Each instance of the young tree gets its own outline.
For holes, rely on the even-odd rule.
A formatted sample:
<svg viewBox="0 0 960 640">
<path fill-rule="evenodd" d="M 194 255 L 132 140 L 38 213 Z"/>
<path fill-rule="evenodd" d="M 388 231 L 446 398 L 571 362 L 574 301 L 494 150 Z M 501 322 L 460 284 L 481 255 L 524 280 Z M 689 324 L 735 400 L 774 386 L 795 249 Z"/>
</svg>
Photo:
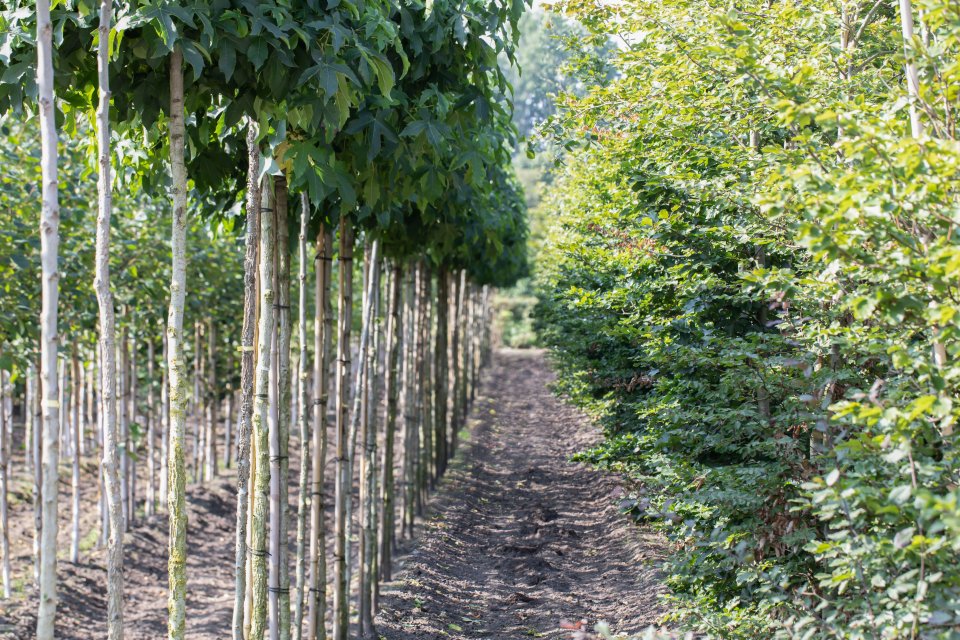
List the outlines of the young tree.
<svg viewBox="0 0 960 640">
<path fill-rule="evenodd" d="M 169 606 L 168 633 L 170 640 L 183 640 L 185 634 L 187 525 L 186 502 L 186 474 L 184 452 L 187 406 L 186 368 L 183 345 L 183 325 L 186 284 L 187 178 L 184 151 L 185 140 L 183 54 L 178 45 L 169 56 L 170 86 L 169 139 L 172 184 L 171 188 L 173 209 L 171 242 L 172 262 L 169 311 L 167 325 L 170 422 L 168 471 L 169 475 L 169 492 L 167 500 L 169 517 Z"/>
<path fill-rule="evenodd" d="M 56 583 L 58 516 L 58 478 L 60 430 L 57 369 L 58 337 L 58 265 L 59 239 L 58 164 L 57 135 L 55 117 L 53 63 L 53 26 L 51 21 L 49 0 L 38 0 L 36 7 L 37 17 L 37 80 L 41 136 L 41 187 L 42 207 L 40 223 L 41 259 L 40 375 L 41 379 L 42 443 L 42 522 L 40 554 L 39 606 L 37 620 L 37 640 L 53 640 L 57 600 Z"/>
<path fill-rule="evenodd" d="M 117 378 L 115 354 L 116 350 L 115 340 L 116 330 L 110 272 L 110 231 L 112 212 L 112 184 L 110 126 L 109 36 L 112 22 L 112 0 L 101 0 L 98 32 L 98 67 L 99 101 L 97 113 L 98 179 L 98 208 L 96 242 L 96 272 L 94 284 L 99 308 L 100 398 L 99 414 L 103 429 L 102 460 L 109 528 L 107 540 L 107 597 L 108 640 L 121 640 L 123 636 L 123 515 L 121 510 L 117 431 L 116 398 Z"/>
</svg>

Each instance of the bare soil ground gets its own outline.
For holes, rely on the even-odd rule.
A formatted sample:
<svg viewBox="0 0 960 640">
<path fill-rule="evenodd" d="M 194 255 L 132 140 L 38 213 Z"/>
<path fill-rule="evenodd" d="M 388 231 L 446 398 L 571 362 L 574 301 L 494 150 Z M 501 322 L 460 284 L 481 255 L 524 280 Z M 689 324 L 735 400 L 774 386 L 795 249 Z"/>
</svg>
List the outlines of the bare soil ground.
<svg viewBox="0 0 960 640">
<path fill-rule="evenodd" d="M 570 635 L 559 624 L 587 620 L 586 629 L 604 619 L 615 632 L 636 632 L 654 623 L 663 612 L 656 599 L 662 588 L 656 567 L 665 547 L 661 539 L 627 522 L 614 505 L 622 489 L 617 478 L 569 461 L 571 455 L 594 442 L 600 435 L 578 411 L 560 402 L 547 388 L 553 377 L 541 351 L 499 351 L 472 415 L 470 440 L 442 486 L 416 548 L 401 560 L 402 569 L 394 583 L 384 586 L 377 631 L 388 640 L 557 637 Z"/>
<path fill-rule="evenodd" d="M 618 478 L 568 461 L 571 455 L 598 440 L 599 434 L 580 413 L 553 397 L 547 387 L 553 378 L 541 351 L 499 351 L 486 374 L 470 420 L 470 433 L 411 542 L 403 540 L 394 581 L 383 586 L 377 625 L 380 636 L 388 640 L 565 637 L 571 633 L 560 628 L 561 621 L 607 621 L 615 631 L 634 632 L 654 623 L 662 613 L 656 597 L 662 590 L 656 566 L 665 549 L 662 539 L 631 524 L 614 506 L 622 490 Z M 229 475 L 211 484 L 189 487 L 187 638 L 194 640 L 221 640 L 228 637 L 232 612 L 235 509 L 235 479 Z M 163 514 L 138 521 L 125 538 L 125 637 L 134 640 L 153 640 L 166 636 L 167 522 Z M 103 550 L 88 548 L 77 565 L 66 560 L 69 548 L 69 470 L 61 478 L 58 640 L 88 640 L 105 637 L 106 581 Z M 11 542 L 16 591 L 11 601 L 0 601 L 0 640 L 26 640 L 34 636 L 36 593 L 30 577 L 32 525 L 27 479 L 13 485 Z M 96 465 L 91 459 L 84 468 L 83 529 L 92 544 L 97 526 Z M 296 489 L 291 486 L 291 517 L 295 515 Z M 291 457 L 291 481 L 296 483 L 295 456 Z"/>
</svg>

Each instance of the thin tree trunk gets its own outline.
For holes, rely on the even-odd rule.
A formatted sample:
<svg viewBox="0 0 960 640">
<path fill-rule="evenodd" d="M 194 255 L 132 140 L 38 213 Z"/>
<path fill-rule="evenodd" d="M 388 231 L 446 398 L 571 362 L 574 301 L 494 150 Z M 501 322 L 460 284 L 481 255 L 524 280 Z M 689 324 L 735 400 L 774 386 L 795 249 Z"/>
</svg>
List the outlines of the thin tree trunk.
<svg viewBox="0 0 960 640">
<path fill-rule="evenodd" d="M 349 625 L 349 599 L 346 560 L 346 548 L 348 541 L 347 507 L 351 497 L 351 480 L 348 456 L 349 451 L 348 432 L 350 381 L 350 339 L 352 319 L 353 231 L 351 223 L 342 218 L 340 226 L 339 279 L 336 407 L 336 451 L 334 577 L 333 608 L 333 640 L 347 640 Z"/>
<path fill-rule="evenodd" d="M 192 413 L 194 418 L 193 429 L 193 479 L 197 484 L 203 480 L 203 464 L 204 452 L 201 434 L 205 432 L 205 419 L 204 404 L 206 397 L 202 390 L 201 383 L 204 373 L 204 364 L 200 321 L 195 321 L 194 326 L 194 340 L 193 344 L 194 354 L 194 391 L 192 395 Z"/>
<path fill-rule="evenodd" d="M 411 263 L 406 275 L 406 317 L 404 347 L 404 376 L 403 380 L 404 396 L 404 451 L 403 474 L 404 504 L 401 534 L 412 538 L 415 510 L 416 474 L 417 461 L 419 456 L 419 433 L 420 414 L 417 399 L 418 394 L 417 385 L 419 377 L 417 373 L 417 342 L 416 338 L 419 334 L 419 326 L 417 320 L 417 286 L 419 279 L 419 271 L 415 263 Z"/>
<path fill-rule="evenodd" d="M 309 372 L 307 362 L 308 358 L 306 316 L 307 290 L 307 251 L 306 238 L 309 213 L 307 196 L 304 191 L 301 196 L 300 228 L 298 238 L 298 339 L 299 349 L 297 377 L 297 394 L 299 409 L 297 417 L 300 451 L 300 463 L 298 483 L 298 500 L 296 546 L 295 573 L 296 597 L 294 604 L 294 616 L 292 626 L 292 635 L 295 640 L 301 640 L 304 606 L 306 579 L 305 565 L 307 500 L 309 472 L 308 468 L 310 439 L 307 409 L 308 393 L 307 389 Z"/>
<path fill-rule="evenodd" d="M 279 362 L 280 356 L 279 321 L 278 314 L 280 303 L 279 260 L 280 246 L 279 242 L 275 242 L 273 255 L 274 267 L 272 286 L 276 300 L 274 321 L 269 363 L 270 372 L 269 397 L 269 421 L 268 425 L 270 466 L 268 548 L 269 565 L 268 588 L 269 605 L 268 624 L 270 640 L 280 640 L 280 606 L 279 601 L 281 553 L 280 523 L 284 511 L 281 501 L 281 490 L 279 408 Z M 278 237 L 279 220 L 276 214 L 277 208 L 274 200 L 273 220 L 276 237 Z"/>
<path fill-rule="evenodd" d="M 282 175 L 276 179 L 276 198 L 278 263 L 278 329 L 279 347 L 278 370 L 278 412 L 279 520 L 278 535 L 280 543 L 278 551 L 279 571 L 278 599 L 279 603 L 279 640 L 290 640 L 291 608 L 289 565 L 288 555 L 289 523 L 287 516 L 289 484 L 289 441 L 291 418 L 291 371 L 290 356 L 291 350 L 290 287 L 290 272 L 288 198 L 287 181 Z"/>
<path fill-rule="evenodd" d="M 260 192 L 257 177 L 260 154 L 256 141 L 256 130 L 252 122 L 248 127 L 247 143 L 248 147 L 247 214 L 246 244 L 244 266 L 244 311 L 241 338 L 241 352 L 240 413 L 237 428 L 237 506 L 235 560 L 235 594 L 232 624 L 233 640 L 244 640 L 244 603 L 247 590 L 246 570 L 247 556 L 248 487 L 250 472 L 250 428 L 253 408 L 254 362 L 254 339 L 256 320 L 257 294 L 256 277 L 260 224 Z"/>
<path fill-rule="evenodd" d="M 449 278 L 446 270 L 441 269 L 438 275 L 436 336 L 434 357 L 435 361 L 434 395 L 435 401 L 434 429 L 435 433 L 435 477 L 440 478 L 445 472 L 448 459 L 448 451 L 446 435 L 447 420 L 448 362 L 447 345 L 448 339 Z"/>
<path fill-rule="evenodd" d="M 383 462 L 381 466 L 382 472 L 382 506 L 379 542 L 379 578 L 385 581 L 392 580 L 392 553 L 396 521 L 395 516 L 394 449 L 399 395 L 398 374 L 402 333 L 401 314 L 403 274 L 400 262 L 394 262 L 388 312 L 387 335 L 386 395 L 387 401 Z"/>
<path fill-rule="evenodd" d="M 460 316 L 462 312 L 461 304 L 462 298 L 462 280 L 457 272 L 453 272 L 450 277 L 454 282 L 452 300 L 449 304 L 453 312 L 449 322 L 450 335 L 448 364 L 450 371 L 448 382 L 448 387 L 450 395 L 449 404 L 451 412 L 450 421 L 450 445 L 448 458 L 455 455 L 458 443 L 458 434 L 461 424 L 461 408 L 459 404 L 459 391 L 462 375 L 460 367 L 459 354 L 460 345 L 459 326 Z"/>
<path fill-rule="evenodd" d="M 121 450 L 120 461 L 120 489 L 122 520 L 121 534 L 127 530 L 129 523 L 129 431 L 127 409 L 128 380 L 127 376 L 128 366 L 127 346 L 128 330 L 125 326 L 120 333 L 120 341 L 117 347 L 116 363 L 118 374 L 117 380 L 118 388 L 118 436 Z M 121 310 L 122 314 L 126 309 L 122 306 Z"/>
<path fill-rule="evenodd" d="M 168 613 L 168 640 L 182 640 L 185 634 L 186 572 L 186 544 L 187 524 L 185 499 L 186 475 L 184 449 L 187 409 L 187 376 L 183 347 L 183 323 L 186 283 L 187 178 L 184 151 L 185 135 L 182 54 L 179 48 L 174 48 L 170 63 L 170 88 L 169 141 L 172 172 L 172 202 L 173 206 L 171 243 L 172 263 L 169 312 L 167 325 L 170 416 L 168 480 L 169 542 L 168 568 L 169 584 Z"/>
<path fill-rule="evenodd" d="M 318 236 L 317 242 L 314 344 L 315 349 L 314 388 L 312 483 L 311 524 L 311 546 L 310 597 L 308 615 L 308 640 L 326 640 L 326 594 L 327 572 L 326 559 L 326 536 L 324 523 L 326 458 L 327 452 L 327 415 L 329 400 L 329 374 L 332 343 L 332 318 L 331 297 L 333 237 L 330 227 L 324 224 Z"/>
<path fill-rule="evenodd" d="M 136 331 L 135 326 L 130 334 L 129 355 L 129 371 L 128 375 L 129 385 L 128 389 L 129 401 L 129 412 L 130 424 L 140 426 L 137 417 L 138 412 L 137 397 L 137 386 L 138 379 L 136 361 L 137 348 L 136 339 Z M 128 497 L 129 512 L 127 521 L 130 528 L 136 519 L 136 490 L 137 470 L 136 472 L 138 443 L 130 431 L 128 433 L 129 448 L 127 449 L 129 482 Z M 131 321 L 135 320 L 134 316 Z"/>
<path fill-rule="evenodd" d="M 73 450 L 71 486 L 72 510 L 70 559 L 73 563 L 79 562 L 80 527 L 80 463 L 81 403 L 80 387 L 78 383 L 81 377 L 81 369 L 77 343 L 74 339 L 71 346 L 71 360 L 73 388 L 72 417 L 73 428 L 72 432 L 73 442 L 72 446 Z"/>
<path fill-rule="evenodd" d="M 159 507 L 166 512 L 166 507 L 168 494 L 169 474 L 170 413 L 169 390 L 169 370 L 166 364 L 169 359 L 169 346 L 166 331 L 162 331 L 162 347 L 161 400 L 160 467 L 158 485 Z"/>
<path fill-rule="evenodd" d="M 147 466 L 148 476 L 145 507 L 145 516 L 149 518 L 155 513 L 156 505 L 156 480 L 155 441 L 156 437 L 155 430 L 156 419 L 155 392 L 155 347 L 153 338 L 148 335 L 147 346 L 147 409 L 146 422 Z"/>
<path fill-rule="evenodd" d="M 460 359 L 459 371 L 460 372 L 458 398 L 460 422 L 458 428 L 462 429 L 466 426 L 469 407 L 468 402 L 468 389 L 470 368 L 469 367 L 469 348 L 468 321 L 469 313 L 468 309 L 470 285 L 466 275 L 466 270 L 462 270 L 460 294 L 458 305 L 459 309 L 458 315 L 459 321 L 458 329 L 460 349 L 458 355 Z"/>
<path fill-rule="evenodd" d="M 271 185 L 268 177 L 261 187 L 260 286 L 260 304 L 257 337 L 257 372 L 255 392 L 256 408 L 253 421 L 254 457 L 254 478 L 250 552 L 252 564 L 252 602 L 250 636 L 256 639 L 262 638 L 267 626 L 268 586 L 268 570 L 267 525 L 270 515 L 270 424 L 271 351 L 275 329 L 274 312 L 274 254 L 276 247 Z"/>
<path fill-rule="evenodd" d="M 205 459 L 207 480 L 212 480 L 218 475 L 217 462 L 216 431 L 219 418 L 216 367 L 216 328 L 211 318 L 207 326 L 207 346 L 206 369 L 207 390 L 206 449 Z"/>
<path fill-rule="evenodd" d="M 59 413 L 57 367 L 58 337 L 58 271 L 59 227 L 57 134 L 55 121 L 52 26 L 49 0 L 36 0 L 38 61 L 37 76 L 41 137 L 41 187 L 42 207 L 40 227 L 41 249 L 41 282 L 40 353 L 41 405 L 43 424 L 41 565 L 40 570 L 37 640 L 53 640 L 57 601 L 56 586 L 58 517 Z"/>
<path fill-rule="evenodd" d="M 231 384 L 227 384 L 227 389 L 225 401 L 226 404 L 224 418 L 224 446 L 222 459 L 222 463 L 225 469 L 231 468 L 232 464 L 231 452 L 233 435 L 235 398 L 235 393 Z"/>
<path fill-rule="evenodd" d="M 0 527 L 2 531 L 0 538 L 0 554 L 2 554 L 2 566 L 0 570 L 2 577 L 3 595 L 4 599 L 9 599 L 11 594 L 11 575 L 9 539 L 8 495 L 9 485 L 9 461 L 8 422 L 10 418 L 6 409 L 7 401 L 7 395 L 12 392 L 9 388 L 9 373 L 4 370 L 0 372 Z"/>
<path fill-rule="evenodd" d="M 431 471 L 433 459 L 434 408 L 433 401 L 433 389 L 435 382 L 432 353 L 433 342 L 432 277 L 429 269 L 425 264 L 421 264 L 420 321 L 421 333 L 419 337 L 420 345 L 419 365 L 422 388 L 419 401 L 423 418 L 420 430 L 421 448 L 422 453 L 418 473 L 417 514 L 423 516 L 428 488 L 433 486 L 435 476 Z"/>
<path fill-rule="evenodd" d="M 360 463 L 360 507 L 361 533 L 359 549 L 359 616 L 362 638 L 375 638 L 373 622 L 373 594 L 376 577 L 375 478 L 376 443 L 377 364 L 379 343 L 377 327 L 379 323 L 380 265 L 378 254 L 379 242 L 374 241 L 365 255 L 368 261 L 368 281 L 364 304 L 360 354 L 363 358 L 362 373 L 358 378 L 358 398 L 361 402 L 363 451 Z"/>
<path fill-rule="evenodd" d="M 40 564 L 41 504 L 40 495 L 41 483 L 40 470 L 40 423 L 39 419 L 36 368 L 31 358 L 26 375 L 27 401 L 24 413 L 27 421 L 26 425 L 25 444 L 27 448 L 26 457 L 32 486 L 31 495 L 34 519 L 32 552 L 33 562 L 33 582 L 38 585 Z"/>
<path fill-rule="evenodd" d="M 901 25 L 906 58 L 905 67 L 906 82 L 911 102 L 909 109 L 911 124 L 911 132 L 913 137 L 918 138 L 923 135 L 923 125 L 920 119 L 919 108 L 919 77 L 912 49 L 914 37 L 914 25 L 911 0 L 900 0 Z"/>
<path fill-rule="evenodd" d="M 109 35 L 112 18 L 112 0 L 101 0 L 100 12 L 98 59 L 99 97 L 97 116 L 98 165 L 98 212 L 96 242 L 96 268 L 94 286 L 98 300 L 100 339 L 99 343 L 100 405 L 97 414 L 101 424 L 101 477 L 103 481 L 107 518 L 107 610 L 109 640 L 121 640 L 123 636 L 123 518 L 121 509 L 116 420 L 115 316 L 109 263 L 110 251 L 110 226 L 112 214 L 112 185 L 109 116 L 110 100 L 109 77 Z"/>
</svg>

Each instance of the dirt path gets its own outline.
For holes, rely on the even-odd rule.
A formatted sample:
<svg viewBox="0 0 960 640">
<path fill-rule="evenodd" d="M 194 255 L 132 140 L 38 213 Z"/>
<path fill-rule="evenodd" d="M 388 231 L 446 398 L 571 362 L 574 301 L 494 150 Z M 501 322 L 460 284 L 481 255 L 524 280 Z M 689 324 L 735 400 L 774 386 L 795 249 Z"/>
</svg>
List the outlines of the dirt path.
<svg viewBox="0 0 960 640">
<path fill-rule="evenodd" d="M 655 566 L 664 546 L 660 539 L 633 526 L 612 506 L 620 490 L 617 479 L 567 460 L 599 437 L 579 412 L 563 404 L 546 389 L 552 377 L 541 351 L 502 351 L 497 354 L 473 413 L 471 438 L 438 495 L 416 549 L 404 558 L 396 582 L 384 586 L 377 631 L 388 639 L 565 637 L 559 622 L 586 619 L 590 625 L 605 619 L 614 631 L 636 632 L 655 622 L 662 611 L 656 602 L 661 586 Z"/>
<path fill-rule="evenodd" d="M 636 631 L 655 621 L 659 614 L 656 595 L 660 589 L 654 565 L 662 550 L 662 541 L 630 524 L 613 506 L 620 491 L 618 480 L 567 460 L 600 436 L 576 410 L 562 404 L 546 389 L 552 377 L 541 352 L 500 351 L 487 373 L 471 419 L 472 433 L 429 507 L 432 514 L 419 527 L 410 554 L 400 556 L 396 581 L 383 587 L 378 630 L 388 640 L 482 638 L 567 637 L 558 629 L 561 620 L 607 620 L 616 631 Z M 188 571 L 187 636 L 191 640 L 221 640 L 228 637 L 232 612 L 235 509 L 235 480 L 231 474 L 216 482 L 188 488 Z M 154 640 L 165 637 L 167 584 L 167 520 L 162 514 L 137 523 L 125 538 L 125 629 L 128 640 Z M 89 549 L 77 564 L 66 561 L 69 485 L 61 484 L 58 640 L 92 640 L 104 637 L 106 613 L 106 576 L 103 550 Z M 0 640 L 27 640 L 35 635 L 36 591 L 29 585 L 31 512 L 24 492 L 11 514 L 16 526 L 13 544 L 19 595 L 0 604 Z M 84 532 L 96 531 L 96 464 L 85 465 Z M 291 487 L 291 519 L 296 511 L 296 487 Z"/>
</svg>

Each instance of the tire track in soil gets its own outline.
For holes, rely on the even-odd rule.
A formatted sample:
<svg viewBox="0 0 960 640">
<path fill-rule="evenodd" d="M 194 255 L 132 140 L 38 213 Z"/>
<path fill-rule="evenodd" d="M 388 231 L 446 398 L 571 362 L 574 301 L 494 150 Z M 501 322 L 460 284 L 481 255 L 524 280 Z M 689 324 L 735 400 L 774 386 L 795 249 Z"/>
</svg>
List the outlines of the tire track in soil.
<svg viewBox="0 0 960 640">
<path fill-rule="evenodd" d="M 400 558 L 397 580 L 382 587 L 381 610 L 376 620 L 378 633 L 388 640 L 567 637 L 570 632 L 559 629 L 560 620 L 607 621 L 615 632 L 637 632 L 654 623 L 663 612 L 657 597 L 664 590 L 657 567 L 665 552 L 663 539 L 630 523 L 613 504 L 622 491 L 618 477 L 569 462 L 569 458 L 601 437 L 584 416 L 552 395 L 547 386 L 554 379 L 542 351 L 501 350 L 497 353 L 471 415 L 471 436 L 445 479 L 411 553 Z"/>
</svg>

